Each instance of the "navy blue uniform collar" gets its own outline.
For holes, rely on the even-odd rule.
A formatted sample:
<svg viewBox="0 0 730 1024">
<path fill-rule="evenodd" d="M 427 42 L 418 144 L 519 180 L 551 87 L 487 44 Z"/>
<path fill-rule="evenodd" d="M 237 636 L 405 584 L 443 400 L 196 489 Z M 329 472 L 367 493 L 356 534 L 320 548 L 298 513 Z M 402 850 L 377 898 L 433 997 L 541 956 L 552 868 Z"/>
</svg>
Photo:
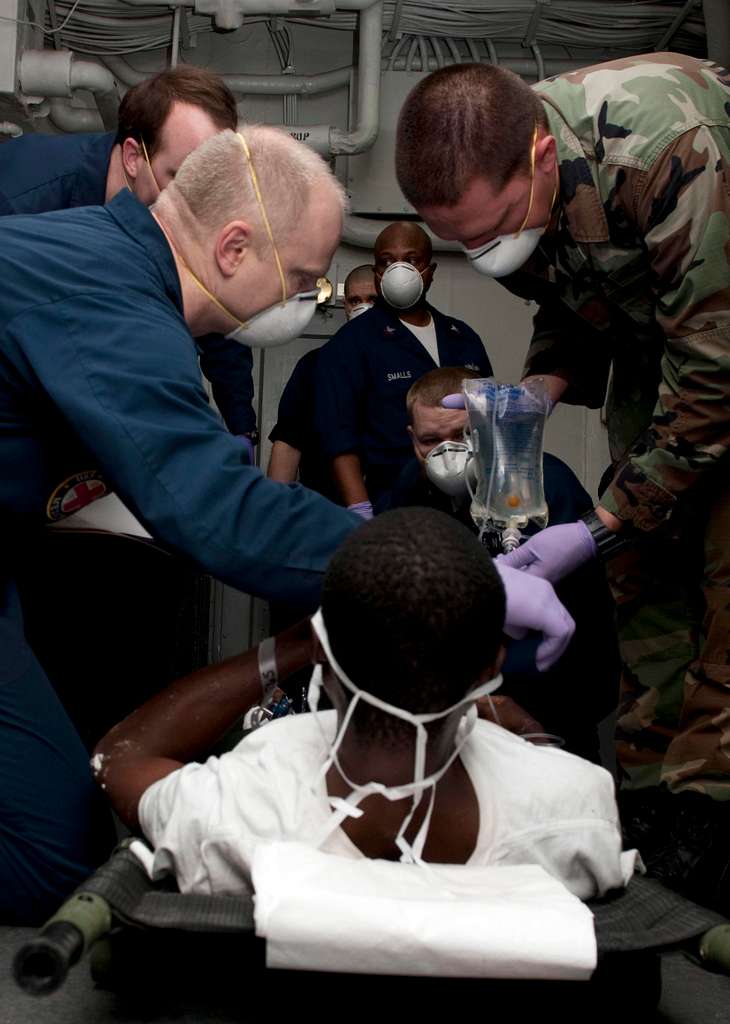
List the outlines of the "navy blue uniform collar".
<svg viewBox="0 0 730 1024">
<path fill-rule="evenodd" d="M 116 137 L 115 131 L 106 133 L 90 133 L 82 151 L 83 159 L 79 166 L 74 187 L 74 202 L 76 206 L 103 205 L 106 197 L 106 186 L 110 160 Z"/>
<path fill-rule="evenodd" d="M 123 231 L 145 249 L 150 258 L 158 268 L 164 283 L 166 292 L 181 312 L 183 312 L 182 292 L 173 253 L 165 236 L 152 214 L 126 187 L 120 191 L 105 207 Z"/>
<path fill-rule="evenodd" d="M 355 322 L 367 327 L 370 317 L 370 331 L 374 321 L 375 331 L 389 338 L 399 336 L 416 340 L 415 336 L 406 323 L 401 320 L 396 313 L 377 302 L 371 310 L 357 318 Z M 462 337 L 463 333 L 455 320 L 443 314 L 427 303 L 426 307 L 432 316 L 437 336 L 438 338 L 447 331 Z"/>
</svg>

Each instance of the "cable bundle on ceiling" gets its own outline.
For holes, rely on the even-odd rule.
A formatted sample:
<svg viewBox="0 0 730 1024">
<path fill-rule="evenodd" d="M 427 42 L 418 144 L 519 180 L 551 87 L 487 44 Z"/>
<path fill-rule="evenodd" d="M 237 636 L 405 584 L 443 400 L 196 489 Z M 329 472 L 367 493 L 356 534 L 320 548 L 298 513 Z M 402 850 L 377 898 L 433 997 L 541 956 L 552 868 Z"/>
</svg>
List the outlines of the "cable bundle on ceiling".
<svg viewBox="0 0 730 1024">
<path fill-rule="evenodd" d="M 649 0 L 639 3 L 629 0 L 551 0 L 550 4 L 535 0 L 436 0 L 386 0 L 384 15 L 385 38 L 390 42 L 387 58 L 399 47 L 395 57 L 413 65 L 414 57 L 426 59 L 426 47 L 430 61 L 465 59 L 491 59 L 490 47 L 504 43 L 562 47 L 569 54 L 576 50 L 609 50 L 617 54 L 648 52 L 663 41 L 684 52 L 704 54 L 705 36 L 701 6 L 680 0 Z M 87 55 L 127 54 L 169 47 L 172 28 L 172 12 L 160 6 L 131 6 L 120 0 L 47 0 L 47 23 L 49 27 L 68 21 L 57 35 L 62 45 Z M 330 19 L 277 19 L 278 28 L 268 30 L 283 71 L 293 66 L 291 35 L 286 24 L 297 24 L 350 32 L 357 26 L 355 12 L 336 12 Z M 185 9 L 186 30 L 192 34 L 213 32 L 212 18 Z M 247 17 L 246 26 L 271 21 L 265 17 Z"/>
</svg>

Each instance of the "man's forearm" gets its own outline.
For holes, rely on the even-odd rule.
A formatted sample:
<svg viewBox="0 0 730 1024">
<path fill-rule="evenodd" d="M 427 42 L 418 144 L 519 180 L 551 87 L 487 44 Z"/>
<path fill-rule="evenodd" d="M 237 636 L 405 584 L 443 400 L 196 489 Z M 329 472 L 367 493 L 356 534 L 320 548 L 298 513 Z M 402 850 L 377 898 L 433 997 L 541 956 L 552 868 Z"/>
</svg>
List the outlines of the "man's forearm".
<svg viewBox="0 0 730 1024">
<path fill-rule="evenodd" d="M 558 403 L 568 387 L 568 381 L 559 376 L 548 374 L 538 375 L 544 383 L 551 401 L 554 404 Z M 523 383 L 534 378 L 534 374 L 523 379 Z"/>
<path fill-rule="evenodd" d="M 301 458 L 301 451 L 283 441 L 278 440 L 273 443 L 267 473 L 268 478 L 275 481 L 285 483 L 292 483 L 296 481 Z"/>
<path fill-rule="evenodd" d="M 346 507 L 356 504 L 369 501 L 369 496 L 364 482 L 360 459 L 356 453 L 347 453 L 335 457 L 333 461 L 333 475 Z"/>
<path fill-rule="evenodd" d="M 97 745 L 92 763 L 96 776 L 123 820 L 132 826 L 136 825 L 138 802 L 147 787 L 188 762 L 205 754 L 247 710 L 262 698 L 262 686 L 258 666 L 258 647 L 216 665 L 209 666 L 175 682 L 155 696 L 108 732 Z M 305 620 L 276 637 L 275 650 L 278 674 L 282 680 L 311 662 L 311 632 L 309 620 Z"/>
<path fill-rule="evenodd" d="M 558 301 L 540 306 L 534 319 L 534 329 L 525 363 L 524 377 L 540 376 L 549 381 L 552 400 L 598 408 L 604 404 L 612 356 L 612 347 L 604 332 L 598 330 L 564 304 Z"/>
<path fill-rule="evenodd" d="M 618 532 L 624 524 L 622 520 L 600 505 L 598 505 L 595 510 L 596 514 L 607 528 L 614 532 Z"/>
</svg>

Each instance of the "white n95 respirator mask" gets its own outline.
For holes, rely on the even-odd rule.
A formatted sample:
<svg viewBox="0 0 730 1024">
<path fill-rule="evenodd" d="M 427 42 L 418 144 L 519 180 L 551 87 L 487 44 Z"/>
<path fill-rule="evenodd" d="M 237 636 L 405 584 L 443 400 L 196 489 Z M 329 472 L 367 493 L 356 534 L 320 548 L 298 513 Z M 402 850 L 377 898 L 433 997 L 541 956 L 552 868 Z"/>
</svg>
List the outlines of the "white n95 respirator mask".
<svg viewBox="0 0 730 1024">
<path fill-rule="evenodd" d="M 414 306 L 421 298 L 424 290 L 422 273 L 410 263 L 398 261 L 389 265 L 384 272 L 380 280 L 380 287 L 383 298 L 392 307 L 399 310 L 407 310 Z"/>
<path fill-rule="evenodd" d="M 534 252 L 547 228 L 557 189 L 557 183 L 554 187 L 546 222 L 542 227 L 525 228 L 531 213 L 535 191 L 535 167 L 538 127 L 537 122 L 534 127 L 530 152 L 530 185 L 527 211 L 521 225 L 515 234 L 500 235 L 475 248 L 462 247 L 471 265 L 477 272 L 497 279 L 509 275 L 524 265 Z"/>
<path fill-rule="evenodd" d="M 472 249 L 462 247 L 471 265 L 477 272 L 497 279 L 511 274 L 525 264 L 537 247 L 545 231 L 545 227 L 522 230 L 518 235 L 506 235 L 498 236 L 482 246 Z"/>
<path fill-rule="evenodd" d="M 352 307 L 352 308 L 347 317 L 348 320 L 352 320 L 373 308 L 373 303 L 361 303 Z"/>
<path fill-rule="evenodd" d="M 236 329 L 228 333 L 225 337 L 253 347 L 272 347 L 293 341 L 305 331 L 311 321 L 316 309 L 319 291 L 315 290 L 295 294 L 285 301 L 265 309 L 239 325 Z"/>
<path fill-rule="evenodd" d="M 465 499 L 468 494 L 467 476 L 473 456 L 471 445 L 467 442 L 444 441 L 433 448 L 425 458 L 424 469 L 428 480 L 438 489 L 449 496 L 456 499 Z"/>
</svg>

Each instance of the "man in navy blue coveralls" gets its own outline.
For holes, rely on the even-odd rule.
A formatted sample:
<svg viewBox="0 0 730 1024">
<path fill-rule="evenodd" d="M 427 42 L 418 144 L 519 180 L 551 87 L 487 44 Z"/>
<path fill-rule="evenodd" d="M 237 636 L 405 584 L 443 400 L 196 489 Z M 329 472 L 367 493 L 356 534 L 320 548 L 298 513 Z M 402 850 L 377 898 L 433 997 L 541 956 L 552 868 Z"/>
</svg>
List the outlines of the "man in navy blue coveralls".
<svg viewBox="0 0 730 1024">
<path fill-rule="evenodd" d="M 434 274 L 430 239 L 417 224 L 403 222 L 388 226 L 377 238 L 374 250 L 376 285 L 379 297 L 375 307 L 345 324 L 320 351 L 317 370 L 317 424 L 325 454 L 333 460 L 333 473 L 346 506 L 368 517 L 378 496 L 393 485 L 404 464 L 413 456 L 407 430 L 405 395 L 415 380 L 437 366 L 469 366 L 485 377 L 492 375 L 491 365 L 479 336 L 462 321 L 439 313 L 425 299 Z M 388 302 L 383 283 L 390 266 L 403 263 L 421 273 L 422 292 L 411 306 L 397 308 Z"/>
<path fill-rule="evenodd" d="M 238 119 L 235 98 L 218 75 L 189 65 L 160 73 L 128 90 L 120 105 L 118 133 L 78 134 L 55 136 L 37 133 L 0 144 L 0 215 L 37 213 L 106 203 L 122 188 L 129 187 L 145 205 L 150 205 L 169 182 L 190 151 L 217 131 L 228 128 L 235 130 Z M 229 430 L 236 435 L 255 436 L 256 418 L 253 408 L 252 356 L 250 349 L 217 335 L 197 339 L 202 371 L 211 383 L 215 401 Z M 150 160 L 148 165 L 142 143 Z"/>
<path fill-rule="evenodd" d="M 246 128 L 251 161 L 245 157 L 242 139 L 233 132 L 219 133 L 194 151 L 150 212 L 129 190 L 122 190 L 108 205 L 0 219 L 0 572 L 0 922 L 28 923 L 42 919 L 93 867 L 94 787 L 85 751 L 25 639 L 13 576 L 43 523 L 60 463 L 76 451 L 84 462 L 96 467 L 153 536 L 230 585 L 265 598 L 284 597 L 315 608 L 322 576 L 331 554 L 357 524 L 355 517 L 301 486 L 272 483 L 250 464 L 239 441 L 227 432 L 209 405 L 200 376 L 193 336 L 230 330 L 274 306 L 275 318 L 302 307 L 297 297 L 281 307 L 283 295 L 309 294 L 329 265 L 341 231 L 342 193 L 322 160 L 287 136 L 267 128 Z M 251 184 L 253 166 L 271 216 L 272 247 Z M 49 581 L 63 601 L 63 581 Z M 83 651 L 69 650 L 69 659 L 83 658 Z"/>
</svg>

